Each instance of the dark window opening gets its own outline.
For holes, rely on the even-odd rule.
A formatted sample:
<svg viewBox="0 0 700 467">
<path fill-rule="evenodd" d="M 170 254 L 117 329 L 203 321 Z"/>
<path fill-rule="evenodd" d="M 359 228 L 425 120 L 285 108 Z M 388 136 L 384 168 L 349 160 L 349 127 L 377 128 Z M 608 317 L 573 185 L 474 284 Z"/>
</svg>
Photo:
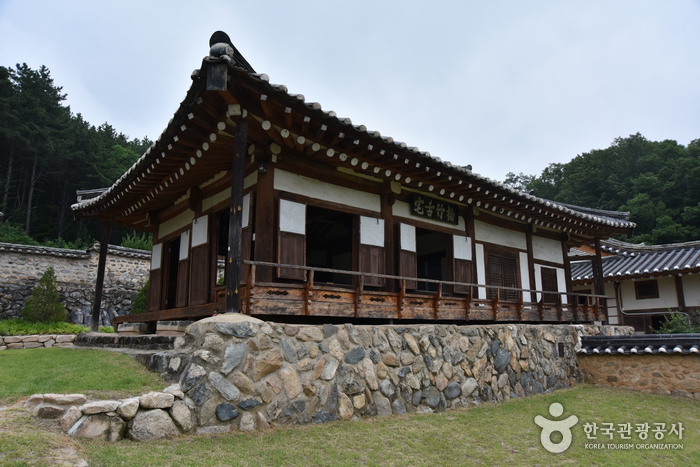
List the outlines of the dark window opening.
<svg viewBox="0 0 700 467">
<path fill-rule="evenodd" d="M 306 266 L 353 271 L 353 247 L 354 215 L 337 211 L 311 206 L 307 206 L 306 239 Z M 337 284 L 353 284 L 353 276 L 349 275 L 319 271 L 315 273 L 314 282 L 325 282 Z"/>
<path fill-rule="evenodd" d="M 447 254 L 449 235 L 444 233 L 432 231 L 426 229 L 416 228 L 417 277 L 420 278 L 436 280 L 447 280 Z M 436 292 L 439 284 L 426 282 L 418 282 L 418 290 Z"/>
<path fill-rule="evenodd" d="M 178 237 L 167 244 L 167 279 L 165 309 L 174 308 L 177 300 L 178 274 L 180 254 L 180 237 Z"/>
<path fill-rule="evenodd" d="M 541 268 L 542 288 L 543 291 L 549 291 L 554 292 L 558 291 L 557 274 L 556 269 L 552 268 L 545 268 Z M 559 303 L 559 299 L 560 299 L 558 294 L 544 294 L 543 300 L 545 304 L 554 304 Z"/>
<path fill-rule="evenodd" d="M 634 282 L 635 286 L 636 299 L 650 299 L 659 298 L 658 284 L 656 280 L 648 280 L 646 281 L 638 281 Z"/>
<path fill-rule="evenodd" d="M 591 297 L 581 296 L 579 295 L 578 297 L 577 295 L 578 305 L 583 306 L 588 305 L 586 304 L 591 304 L 593 303 L 588 301 L 593 299 Z M 589 295 L 593 293 L 591 289 L 587 289 L 585 290 L 580 290 L 576 291 L 576 293 L 581 294 L 587 294 Z"/>
<path fill-rule="evenodd" d="M 514 256 L 495 254 L 488 254 L 488 285 L 503 287 L 518 288 L 518 276 L 517 260 Z M 520 292 L 516 290 L 500 289 L 500 300 L 518 300 Z M 489 288 L 489 299 L 496 299 L 498 289 Z"/>
</svg>

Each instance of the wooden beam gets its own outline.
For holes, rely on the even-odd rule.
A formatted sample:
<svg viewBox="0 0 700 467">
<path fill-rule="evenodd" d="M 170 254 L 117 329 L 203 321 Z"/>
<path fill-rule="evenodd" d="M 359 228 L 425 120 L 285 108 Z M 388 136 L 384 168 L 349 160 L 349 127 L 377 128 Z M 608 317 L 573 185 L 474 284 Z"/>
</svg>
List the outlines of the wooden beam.
<svg viewBox="0 0 700 467">
<path fill-rule="evenodd" d="M 674 277 L 678 303 L 678 307 L 679 311 L 685 311 L 686 307 L 682 277 L 679 275 L 675 275 Z"/>
<path fill-rule="evenodd" d="M 102 241 L 100 245 L 100 251 L 99 256 L 95 290 L 95 294 L 92 311 L 92 316 L 91 331 L 95 332 L 98 331 L 100 316 L 104 280 L 108 247 L 111 230 L 111 222 L 107 221 L 103 221 L 103 230 Z"/>
<path fill-rule="evenodd" d="M 255 190 L 255 227 L 254 258 L 259 261 L 272 263 L 276 261 L 276 226 L 275 222 L 277 205 L 275 197 L 274 182 L 274 166 L 271 155 L 261 157 L 260 163 L 264 170 L 258 170 L 258 178 Z M 260 282 L 272 282 L 274 269 L 269 267 L 263 267 L 258 270 L 258 278 Z"/>
<path fill-rule="evenodd" d="M 602 261 L 602 250 L 600 238 L 595 238 L 595 256 L 593 260 L 593 270 L 595 289 L 595 295 L 605 295 L 605 290 Z M 602 299 L 596 298 L 602 310 L 606 323 L 608 319 L 607 299 L 603 298 Z M 599 313 L 597 309 L 596 316 L 597 318 Z"/>
<path fill-rule="evenodd" d="M 231 198 L 229 222 L 229 229 L 228 248 L 226 266 L 226 312 L 240 313 L 240 290 L 242 267 L 242 236 L 243 196 L 245 172 L 245 162 L 247 150 L 247 122 L 239 120 L 236 126 L 233 158 L 231 172 Z"/>
</svg>

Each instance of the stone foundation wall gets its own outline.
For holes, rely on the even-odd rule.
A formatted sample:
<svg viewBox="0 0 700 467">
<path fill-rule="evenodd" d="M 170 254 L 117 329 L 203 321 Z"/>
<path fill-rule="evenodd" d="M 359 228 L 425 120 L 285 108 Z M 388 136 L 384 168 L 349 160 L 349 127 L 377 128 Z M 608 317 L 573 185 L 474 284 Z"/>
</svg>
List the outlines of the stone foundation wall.
<svg viewBox="0 0 700 467">
<path fill-rule="evenodd" d="M 680 354 L 647 354 L 643 355 L 578 355 L 579 368 L 586 382 L 595 384 L 635 390 L 652 393 L 665 394 L 694 397 L 700 399 L 700 356 L 693 354 L 686 355 Z"/>
<path fill-rule="evenodd" d="M 545 392 L 568 387 L 581 379 L 576 360 L 577 330 L 570 326 L 487 325 L 481 326 L 428 325 L 387 326 L 322 325 L 317 326 L 268 323 L 242 316 L 221 315 L 192 324 L 187 336 L 176 341 L 177 355 L 161 365 L 167 371 L 180 372 L 179 385 L 194 418 L 193 430 L 206 433 L 234 430 L 253 430 L 273 425 L 322 422 L 382 415 L 440 411 Z"/>
<path fill-rule="evenodd" d="M 186 335 L 175 338 L 175 350 L 152 353 L 145 364 L 175 383 L 161 392 L 115 401 L 88 401 L 84 396 L 34 395 L 26 404 L 37 417 L 59 418 L 62 428 L 72 436 L 110 440 L 126 437 L 137 440 L 157 439 L 190 432 L 200 434 L 261 430 L 277 425 L 316 423 L 397 414 L 437 412 L 567 388 L 581 380 L 576 354 L 582 334 L 626 334 L 630 329 L 606 326 L 528 325 L 408 325 L 404 326 L 298 325 L 264 322 L 244 315 L 224 314 L 197 322 L 188 327 Z"/>
<path fill-rule="evenodd" d="M 0 319 L 18 318 L 26 300 L 30 297 L 33 289 L 49 266 L 54 268 L 61 297 L 65 304 L 73 323 L 90 325 L 99 254 L 99 243 L 86 250 L 71 250 L 0 243 Z M 108 252 L 100 320 L 100 325 L 112 325 L 112 318 L 130 313 L 133 299 L 148 278 L 150 267 L 150 252 L 123 248 L 110 245 Z"/>
</svg>

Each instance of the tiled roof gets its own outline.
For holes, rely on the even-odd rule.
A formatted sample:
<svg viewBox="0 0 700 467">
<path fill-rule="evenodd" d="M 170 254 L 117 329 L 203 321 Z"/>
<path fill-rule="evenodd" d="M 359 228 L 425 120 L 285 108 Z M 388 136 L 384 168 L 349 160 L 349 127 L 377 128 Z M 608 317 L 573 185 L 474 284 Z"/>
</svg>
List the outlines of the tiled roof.
<svg viewBox="0 0 700 467">
<path fill-rule="evenodd" d="M 482 209 L 491 211 L 536 225 L 590 236 L 591 230 L 610 231 L 622 232 L 633 228 L 636 224 L 628 220 L 628 214 L 577 207 L 540 198 L 472 172 L 470 166 L 454 165 L 417 148 L 383 135 L 362 125 L 356 125 L 348 118 L 338 117 L 334 111 L 323 110 L 320 103 L 306 101 L 304 95 L 290 93 L 285 85 L 270 83 L 267 75 L 254 72 L 252 68 L 230 43 L 214 43 L 208 56 L 203 60 L 202 68 L 193 72 L 193 85 L 174 117 L 156 142 L 139 160 L 110 187 L 94 198 L 83 199 L 72 206 L 73 210 L 89 216 L 97 215 L 100 210 L 110 209 L 119 210 L 121 216 L 129 216 L 144 209 L 144 204 L 170 191 L 174 180 L 185 178 L 198 159 L 211 145 L 206 140 L 200 150 L 191 149 L 194 139 L 190 138 L 189 151 L 198 157 L 179 156 L 176 149 L 182 136 L 192 125 L 193 109 L 202 104 L 202 77 L 206 75 L 208 67 L 223 63 L 228 65 L 229 71 L 240 87 L 260 95 L 250 99 L 268 114 L 273 100 L 305 117 L 301 128 L 309 127 L 309 122 L 321 125 L 323 134 L 332 132 L 345 142 L 362 141 L 365 148 L 360 154 L 368 156 L 361 161 L 327 145 L 312 143 L 310 137 L 318 136 L 299 133 L 295 140 L 307 151 L 317 152 L 319 146 L 329 161 L 337 159 L 352 165 L 355 170 L 365 170 L 369 175 L 383 177 L 423 189 L 435 189 L 435 193 Z M 170 177 L 155 174 L 157 167 L 166 157 L 170 162 L 182 157 L 183 161 L 179 170 Z M 276 138 L 286 130 L 287 142 L 291 143 L 289 137 L 295 126 L 278 130 L 266 119 L 261 130 L 269 132 L 280 131 Z M 375 166 L 372 158 L 374 154 L 383 161 Z M 151 179 L 159 181 L 160 185 L 146 185 Z M 439 188 L 438 186 L 458 186 L 458 188 Z M 212 133 L 212 141 L 217 141 L 216 133 Z"/>
<path fill-rule="evenodd" d="M 687 273 L 700 271 L 700 242 L 692 242 L 672 244 L 647 246 L 643 244 L 631 244 L 615 240 L 601 241 L 601 249 L 615 254 L 613 256 L 602 257 L 603 275 L 605 279 L 619 278 L 646 277 L 656 275 L 664 275 L 680 273 Z M 573 281 L 593 280 L 592 266 L 590 261 L 571 261 L 571 276 Z"/>
<path fill-rule="evenodd" d="M 700 354 L 700 334 L 659 334 L 654 335 L 610 336 L 585 336 L 581 338 L 581 347 L 576 353 L 588 355 L 603 355 L 664 354 Z"/>
<path fill-rule="evenodd" d="M 38 255 L 44 255 L 60 257 L 75 258 L 88 258 L 91 250 L 99 250 L 99 243 L 94 244 L 86 250 L 82 250 L 68 249 L 16 244 L 4 243 L 0 243 L 0 251 Z M 113 245 L 108 245 L 108 253 L 119 256 L 146 259 L 151 258 L 151 252 L 147 251 L 134 249 Z"/>
</svg>

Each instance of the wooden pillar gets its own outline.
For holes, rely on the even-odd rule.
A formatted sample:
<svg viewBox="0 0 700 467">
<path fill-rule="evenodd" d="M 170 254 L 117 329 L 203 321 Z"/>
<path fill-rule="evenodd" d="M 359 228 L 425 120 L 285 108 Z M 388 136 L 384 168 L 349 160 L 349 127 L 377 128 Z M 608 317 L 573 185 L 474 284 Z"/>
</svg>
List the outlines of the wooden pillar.
<svg viewBox="0 0 700 467">
<path fill-rule="evenodd" d="M 526 241 L 527 251 L 529 284 L 522 284 L 523 289 L 527 287 L 532 290 L 536 290 L 535 264 L 534 261 L 533 238 L 533 231 L 535 230 L 535 226 L 531 224 L 528 224 L 525 231 L 526 235 Z M 530 293 L 530 302 L 533 303 L 538 302 L 536 293 Z"/>
<path fill-rule="evenodd" d="M 391 190 L 390 183 L 385 182 L 380 198 L 381 210 L 381 216 L 384 220 L 384 254 L 385 270 L 383 273 L 389 275 L 397 275 L 397 266 L 396 258 L 397 246 L 393 213 L 393 206 L 396 200 L 396 195 Z M 396 292 L 399 286 L 398 282 L 392 280 L 386 281 L 386 289 L 392 292 Z"/>
<path fill-rule="evenodd" d="M 96 280 L 95 293 L 92 311 L 92 316 L 91 331 L 98 331 L 101 307 L 101 303 L 103 291 L 104 279 L 106 267 L 106 261 L 108 249 L 109 239 L 111 231 L 111 222 L 105 221 L 103 224 L 103 232 L 99 255 L 97 275 Z"/>
<path fill-rule="evenodd" d="M 594 279 L 595 293 L 597 295 L 605 295 L 605 290 L 602 260 L 602 253 L 601 242 L 599 238 L 595 238 L 595 256 L 592 262 Z M 608 319 L 607 298 L 600 298 L 599 301 L 607 324 Z"/>
<path fill-rule="evenodd" d="M 247 137 L 247 123 L 241 119 L 237 121 L 235 134 L 234 151 L 231 172 L 231 191 L 228 247 L 226 265 L 226 312 L 237 314 L 240 310 L 240 289 L 242 269 L 242 240 L 243 192 L 244 186 Z"/>
<path fill-rule="evenodd" d="M 578 298 L 571 295 L 573 292 L 573 284 L 571 276 L 571 262 L 569 256 L 569 234 L 564 233 L 561 239 L 563 259 L 564 259 L 565 281 L 567 296 L 567 304 L 572 313 L 572 317 L 574 321 L 578 321 Z"/>
<path fill-rule="evenodd" d="M 277 261 L 275 245 L 277 229 L 275 223 L 276 201 L 274 187 L 274 164 L 272 158 L 268 159 L 265 155 L 258 164 L 258 173 L 256 186 L 255 209 L 255 224 L 254 228 L 255 238 L 253 258 L 257 261 L 273 263 Z M 272 282 L 274 275 L 274 269 L 270 267 L 258 267 L 256 272 L 257 276 L 256 282 Z"/>
<path fill-rule="evenodd" d="M 686 307 L 683 284 L 682 276 L 678 274 L 674 276 L 676 292 L 677 293 L 678 309 L 680 311 L 685 311 Z"/>
</svg>

